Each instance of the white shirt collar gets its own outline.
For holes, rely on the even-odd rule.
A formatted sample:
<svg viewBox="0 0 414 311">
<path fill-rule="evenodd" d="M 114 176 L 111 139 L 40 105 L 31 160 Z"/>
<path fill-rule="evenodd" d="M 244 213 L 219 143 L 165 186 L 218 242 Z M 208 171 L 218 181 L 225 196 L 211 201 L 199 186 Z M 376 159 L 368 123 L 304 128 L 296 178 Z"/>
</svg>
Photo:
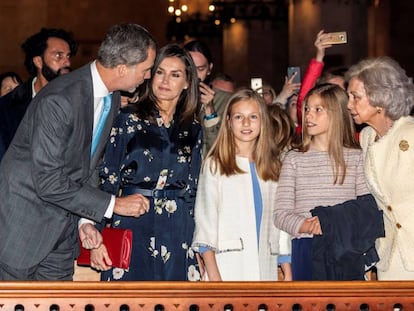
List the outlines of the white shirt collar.
<svg viewBox="0 0 414 311">
<path fill-rule="evenodd" d="M 34 77 L 32 81 L 32 97 L 33 99 L 36 95 L 35 86 L 34 87 L 36 80 L 37 82 L 37 77 Z"/>
<path fill-rule="evenodd" d="M 93 90 L 94 98 L 102 98 L 109 94 L 110 93 L 102 80 L 101 76 L 100 76 L 96 66 L 96 60 L 91 63 L 91 70 L 93 86 Z"/>
</svg>

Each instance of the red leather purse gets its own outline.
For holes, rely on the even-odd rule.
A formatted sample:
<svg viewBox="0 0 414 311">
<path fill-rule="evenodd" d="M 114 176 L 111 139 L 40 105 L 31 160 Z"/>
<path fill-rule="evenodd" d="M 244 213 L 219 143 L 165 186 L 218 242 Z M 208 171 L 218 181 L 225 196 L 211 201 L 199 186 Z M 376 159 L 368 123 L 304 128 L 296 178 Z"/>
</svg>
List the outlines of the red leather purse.
<svg viewBox="0 0 414 311">
<path fill-rule="evenodd" d="M 132 231 L 128 229 L 111 228 L 105 227 L 102 232 L 103 242 L 107 249 L 109 256 L 112 261 L 112 266 L 117 268 L 128 269 L 130 264 L 131 255 L 132 247 Z M 90 266 L 90 250 L 86 249 L 81 246 L 80 254 L 77 260 L 77 264 L 81 266 Z"/>
</svg>

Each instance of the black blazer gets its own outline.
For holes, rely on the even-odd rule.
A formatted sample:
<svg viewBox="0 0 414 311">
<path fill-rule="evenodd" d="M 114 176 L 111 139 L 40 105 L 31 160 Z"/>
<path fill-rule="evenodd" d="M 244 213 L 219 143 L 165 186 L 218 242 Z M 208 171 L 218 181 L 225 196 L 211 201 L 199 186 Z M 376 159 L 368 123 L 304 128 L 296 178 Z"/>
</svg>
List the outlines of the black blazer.
<svg viewBox="0 0 414 311">
<path fill-rule="evenodd" d="M 12 142 L 0 164 L 0 192 L 2 197 L 0 201 L 0 261 L 14 268 L 27 268 L 38 264 L 54 247 L 59 238 L 70 232 L 75 247 L 77 243 L 77 221 L 80 216 L 99 222 L 102 220 L 110 201 L 111 195 L 98 189 L 97 176 L 98 162 L 101 157 L 111 129 L 112 122 L 119 109 L 120 97 L 118 92 L 114 93 L 111 110 L 93 160 L 90 155 L 93 126 L 93 108 L 94 100 L 90 64 L 79 69 L 53 80 L 38 93 L 29 106 Z"/>
<path fill-rule="evenodd" d="M 22 119 L 33 97 L 32 84 L 34 78 L 31 78 L 6 95 L 0 98 L 0 161 L 11 142 Z"/>
<path fill-rule="evenodd" d="M 375 248 L 375 242 L 377 238 L 385 236 L 385 232 L 383 218 L 383 213 L 378 208 L 374 198 L 370 193 L 359 197 L 354 200 L 350 200 L 333 206 L 323 207 L 317 207 L 311 211 L 313 216 L 318 216 L 322 229 L 323 234 L 314 236 L 312 240 L 312 276 L 314 280 L 364 280 L 365 266 L 369 266 L 380 260 Z"/>
</svg>

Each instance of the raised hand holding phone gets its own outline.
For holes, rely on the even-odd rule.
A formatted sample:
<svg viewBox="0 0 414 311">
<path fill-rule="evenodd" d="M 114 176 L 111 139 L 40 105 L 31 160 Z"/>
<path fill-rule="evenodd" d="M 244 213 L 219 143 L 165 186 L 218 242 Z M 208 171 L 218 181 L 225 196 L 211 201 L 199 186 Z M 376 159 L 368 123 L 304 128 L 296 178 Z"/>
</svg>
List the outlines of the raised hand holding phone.
<svg viewBox="0 0 414 311">
<path fill-rule="evenodd" d="M 288 67 L 287 72 L 287 74 L 285 78 L 285 82 L 282 89 L 278 95 L 277 96 L 275 101 L 285 106 L 288 100 L 293 94 L 297 94 L 301 86 L 301 82 L 300 67 L 295 66 L 297 67 Z"/>
<path fill-rule="evenodd" d="M 287 70 L 287 76 L 290 81 L 291 78 L 291 82 L 294 83 L 300 83 L 301 81 L 301 72 L 300 67 L 296 66 L 292 67 L 288 67 Z"/>
<path fill-rule="evenodd" d="M 213 101 L 215 94 L 214 90 L 211 88 L 205 83 L 200 81 L 199 83 L 200 97 L 201 102 L 205 113 L 205 115 L 211 115 L 215 110 L 214 111 Z"/>
<path fill-rule="evenodd" d="M 251 89 L 260 93 L 262 93 L 263 89 L 263 83 L 262 78 L 251 78 Z"/>
</svg>

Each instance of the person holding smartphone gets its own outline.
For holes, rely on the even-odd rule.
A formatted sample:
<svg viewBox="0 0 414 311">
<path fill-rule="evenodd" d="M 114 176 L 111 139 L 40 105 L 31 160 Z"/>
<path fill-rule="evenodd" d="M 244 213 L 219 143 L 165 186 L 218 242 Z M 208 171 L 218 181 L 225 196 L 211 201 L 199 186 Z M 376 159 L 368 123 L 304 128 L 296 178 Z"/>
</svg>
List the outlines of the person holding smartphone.
<svg viewBox="0 0 414 311">
<path fill-rule="evenodd" d="M 274 102 L 278 103 L 281 107 L 285 108 L 288 104 L 291 97 L 297 94 L 301 86 L 300 77 L 300 71 L 290 72 L 289 68 L 301 68 L 299 67 L 288 67 L 288 73 L 286 77 L 285 75 L 285 82 L 282 89 L 275 99 Z"/>
<path fill-rule="evenodd" d="M 322 74 L 324 68 L 324 64 L 323 60 L 325 56 L 325 52 L 326 48 L 332 47 L 332 37 L 331 33 L 327 33 L 323 30 L 320 30 L 317 35 L 314 44 L 316 48 L 316 56 L 310 62 L 304 76 L 299 92 L 297 102 L 297 116 L 298 120 L 297 133 L 301 135 L 302 133 L 302 104 L 306 96 L 310 89 L 314 87 L 316 83 L 329 83 L 336 84 L 344 89 L 344 79 L 334 79 L 338 77 L 333 77 L 327 78 L 322 81 L 318 81 Z"/>
<path fill-rule="evenodd" d="M 184 47 L 190 54 L 196 66 L 199 80 L 200 102 L 200 111 L 199 115 L 203 130 L 203 154 L 206 155 L 217 136 L 220 126 L 225 104 L 232 93 L 209 86 L 209 78 L 213 68 L 213 60 L 211 52 L 207 45 L 200 41 L 194 40 L 185 44 Z"/>
</svg>

